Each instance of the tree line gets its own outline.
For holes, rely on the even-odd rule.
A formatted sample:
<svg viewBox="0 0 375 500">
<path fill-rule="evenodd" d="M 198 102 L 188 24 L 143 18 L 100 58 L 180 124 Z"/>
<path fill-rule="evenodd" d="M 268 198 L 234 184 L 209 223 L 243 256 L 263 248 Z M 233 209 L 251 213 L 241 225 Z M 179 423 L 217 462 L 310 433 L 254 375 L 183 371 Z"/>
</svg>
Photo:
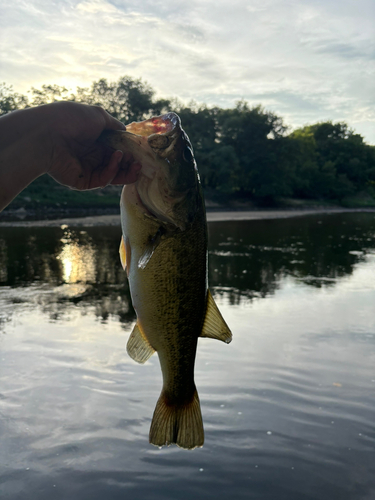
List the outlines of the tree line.
<svg viewBox="0 0 375 500">
<path fill-rule="evenodd" d="M 186 105 L 175 99 L 157 99 L 154 90 L 142 80 L 124 76 L 114 83 L 103 79 L 93 82 L 90 88 L 78 88 L 74 94 L 64 87 L 56 85 L 43 85 L 41 89 L 31 88 L 27 96 L 14 92 L 12 88 L 4 84 L 0 85 L 0 115 L 19 109 L 45 104 L 58 100 L 67 100 L 103 106 L 109 113 L 126 124 L 171 111 L 179 113 L 183 127 L 191 139 L 199 169 L 203 188 L 210 196 L 219 200 L 241 199 L 248 200 L 257 205 L 275 205 L 283 199 L 320 200 L 344 204 L 356 199 L 358 203 L 375 205 L 375 147 L 369 145 L 344 122 L 333 123 L 328 121 L 305 126 L 292 131 L 286 126 L 282 118 L 258 105 L 253 107 L 241 99 L 234 108 L 209 107 L 192 102 Z M 49 182 L 42 179 L 36 181 L 43 185 Z"/>
</svg>

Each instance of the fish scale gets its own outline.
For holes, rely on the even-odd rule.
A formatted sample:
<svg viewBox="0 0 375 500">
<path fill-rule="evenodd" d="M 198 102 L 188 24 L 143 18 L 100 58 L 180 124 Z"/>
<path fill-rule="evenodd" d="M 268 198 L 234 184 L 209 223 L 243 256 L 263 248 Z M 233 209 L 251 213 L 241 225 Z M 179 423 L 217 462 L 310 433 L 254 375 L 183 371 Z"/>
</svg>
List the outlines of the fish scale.
<svg viewBox="0 0 375 500">
<path fill-rule="evenodd" d="M 214 338 L 229 343 L 232 337 L 230 330 L 221 315 L 208 289 L 207 276 L 207 227 L 204 203 L 199 177 L 190 142 L 181 127 L 179 117 L 172 112 L 146 121 L 128 125 L 125 132 L 107 133 L 105 141 L 114 148 L 129 151 L 142 166 L 139 178 L 135 184 L 124 187 L 121 198 L 121 220 L 123 235 L 120 251 L 121 261 L 126 268 L 133 305 L 137 315 L 137 322 L 130 336 L 127 347 L 128 354 L 138 362 L 144 363 L 156 351 L 158 355 L 163 375 L 163 388 L 155 409 L 150 430 L 150 442 L 156 446 L 168 445 L 174 443 L 183 448 L 192 449 L 203 445 L 204 433 L 199 399 L 194 380 L 194 367 L 198 340 L 199 336 Z"/>
</svg>

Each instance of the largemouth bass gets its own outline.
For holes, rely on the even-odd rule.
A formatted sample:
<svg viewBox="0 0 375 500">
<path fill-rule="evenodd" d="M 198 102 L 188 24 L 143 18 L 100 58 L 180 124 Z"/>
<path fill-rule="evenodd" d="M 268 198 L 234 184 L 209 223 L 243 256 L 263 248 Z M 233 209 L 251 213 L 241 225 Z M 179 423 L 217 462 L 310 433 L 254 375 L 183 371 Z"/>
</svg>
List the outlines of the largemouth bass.
<svg viewBox="0 0 375 500">
<path fill-rule="evenodd" d="M 153 415 L 149 437 L 150 443 L 160 446 L 174 443 L 183 448 L 192 449 L 203 445 L 204 433 L 199 399 L 194 380 L 194 368 L 198 337 L 210 337 L 229 343 L 233 337 L 213 299 L 207 285 L 207 228 L 204 202 L 198 173 L 191 144 L 181 125 L 179 117 L 173 112 L 144 121 L 127 125 L 126 130 L 107 134 L 104 140 L 114 148 L 132 153 L 135 160 L 141 163 L 142 167 L 138 182 L 123 188 L 121 199 L 121 220 L 123 236 L 120 247 L 121 262 L 127 273 L 133 305 L 137 315 L 137 322 L 130 336 L 127 346 L 128 353 L 136 362 L 143 363 L 156 351 L 159 357 L 163 378 L 163 387 Z"/>
</svg>

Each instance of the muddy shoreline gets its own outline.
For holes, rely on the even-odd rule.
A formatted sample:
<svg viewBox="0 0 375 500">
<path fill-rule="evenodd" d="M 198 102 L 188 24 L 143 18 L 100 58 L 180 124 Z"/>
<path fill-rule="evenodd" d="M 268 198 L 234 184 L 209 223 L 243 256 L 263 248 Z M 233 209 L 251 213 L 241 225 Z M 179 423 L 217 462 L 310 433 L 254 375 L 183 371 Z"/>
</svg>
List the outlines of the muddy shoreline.
<svg viewBox="0 0 375 500">
<path fill-rule="evenodd" d="M 255 220 L 278 219 L 325 214 L 349 213 L 370 212 L 375 213 L 375 208 L 360 209 L 332 208 L 328 207 L 326 208 L 302 209 L 279 209 L 257 210 L 229 211 L 230 210 L 216 211 L 207 211 L 207 218 L 208 222 L 236 221 L 245 220 Z M 66 216 L 52 220 L 19 220 L 13 221 L 1 220 L 0 214 L 0 227 L 58 227 L 64 225 L 72 227 L 109 226 L 120 226 L 120 214 L 107 214 L 105 215 L 91 215 L 79 217 L 70 217 Z"/>
</svg>

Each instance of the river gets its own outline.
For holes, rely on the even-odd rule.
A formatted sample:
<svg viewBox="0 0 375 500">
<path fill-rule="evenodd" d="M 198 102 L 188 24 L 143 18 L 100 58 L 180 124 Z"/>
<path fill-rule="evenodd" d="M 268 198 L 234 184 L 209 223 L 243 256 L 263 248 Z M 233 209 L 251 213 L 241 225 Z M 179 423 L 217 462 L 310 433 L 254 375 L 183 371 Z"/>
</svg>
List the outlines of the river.
<svg viewBox="0 0 375 500">
<path fill-rule="evenodd" d="M 209 283 L 221 311 L 234 334 L 230 345 L 210 339 L 199 339 L 196 363 L 196 382 L 201 402 L 206 437 L 204 447 L 190 452 L 173 446 L 157 449 L 148 443 L 148 433 L 153 410 L 162 386 L 158 357 L 154 355 L 145 365 L 138 365 L 126 354 L 126 343 L 135 320 L 126 278 L 117 258 L 121 231 L 118 226 L 77 226 L 68 222 L 55 227 L 0 227 L 0 497 L 5 500 L 96 499 L 188 500 L 192 499 L 323 500 L 375 500 L 375 213 L 334 213 L 273 220 L 219 221 L 209 223 Z"/>
</svg>

